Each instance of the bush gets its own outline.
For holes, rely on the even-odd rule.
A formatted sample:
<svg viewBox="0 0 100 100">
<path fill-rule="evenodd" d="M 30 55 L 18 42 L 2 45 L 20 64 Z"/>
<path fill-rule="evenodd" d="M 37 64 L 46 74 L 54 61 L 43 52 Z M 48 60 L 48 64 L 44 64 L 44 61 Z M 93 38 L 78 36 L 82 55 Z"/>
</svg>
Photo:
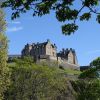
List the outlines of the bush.
<svg viewBox="0 0 100 100">
<path fill-rule="evenodd" d="M 87 79 L 91 78 L 91 79 L 99 77 L 98 76 L 98 75 L 96 71 L 98 70 L 95 68 L 90 68 L 80 74 L 79 77 L 79 78 L 86 79 L 87 77 Z"/>
<path fill-rule="evenodd" d="M 76 81 L 72 82 L 73 87 L 77 94 L 77 100 L 100 100 L 100 80 L 96 79 L 91 79 L 93 80 L 78 80 L 75 82 Z"/>
<path fill-rule="evenodd" d="M 67 78 L 65 77 L 63 72 L 58 69 L 54 68 L 52 68 L 45 66 L 36 65 L 34 64 L 30 66 L 27 66 L 27 63 L 26 66 L 18 66 L 18 65 L 14 67 L 11 67 L 12 72 L 11 79 L 11 83 L 12 83 L 9 89 L 8 90 L 7 92 L 6 90 L 5 96 L 5 100 L 66 100 L 68 93 L 69 89 L 67 92 L 68 87 L 67 89 Z"/>
<path fill-rule="evenodd" d="M 9 84 L 9 69 L 8 69 L 6 61 L 7 61 L 7 39 L 5 35 L 2 33 L 4 33 L 5 23 L 4 18 L 4 14 L 1 8 L 0 9 L 0 100 L 4 99 L 3 98 L 3 95 Z"/>
</svg>

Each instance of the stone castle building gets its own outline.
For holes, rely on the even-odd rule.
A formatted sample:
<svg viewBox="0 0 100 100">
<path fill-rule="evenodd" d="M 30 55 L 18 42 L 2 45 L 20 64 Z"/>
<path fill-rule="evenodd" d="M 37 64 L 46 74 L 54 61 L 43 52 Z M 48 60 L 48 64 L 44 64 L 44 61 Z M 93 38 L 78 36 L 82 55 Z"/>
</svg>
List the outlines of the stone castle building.
<svg viewBox="0 0 100 100">
<path fill-rule="evenodd" d="M 66 60 L 68 63 L 78 65 L 77 57 L 76 54 L 75 50 L 71 48 L 70 49 L 66 48 L 68 49 L 61 49 L 63 50 L 58 53 L 57 54 L 58 59 L 59 57 L 63 60 Z"/>
<path fill-rule="evenodd" d="M 38 43 L 36 44 L 34 43 L 30 45 L 30 44 L 25 45 L 24 49 L 22 51 L 22 57 L 25 56 L 32 56 L 35 61 L 45 59 L 46 59 L 50 60 L 48 59 L 53 60 L 57 60 L 57 48 L 55 44 L 51 44 L 50 40 L 46 40 L 48 41 L 43 43 Z"/>
<path fill-rule="evenodd" d="M 65 66 L 69 66 L 71 65 L 73 67 L 78 66 L 77 56 L 76 55 L 75 50 L 71 49 L 73 48 L 67 49 L 61 49 L 63 50 L 58 53 L 57 52 L 57 47 L 56 45 L 51 43 L 50 40 L 45 41 L 47 42 L 40 43 L 26 44 L 23 50 L 22 51 L 22 57 L 27 56 L 32 56 L 34 60 L 34 61 L 38 62 L 36 61 L 42 61 L 47 60 L 52 61 L 56 61 L 61 65 Z"/>
</svg>

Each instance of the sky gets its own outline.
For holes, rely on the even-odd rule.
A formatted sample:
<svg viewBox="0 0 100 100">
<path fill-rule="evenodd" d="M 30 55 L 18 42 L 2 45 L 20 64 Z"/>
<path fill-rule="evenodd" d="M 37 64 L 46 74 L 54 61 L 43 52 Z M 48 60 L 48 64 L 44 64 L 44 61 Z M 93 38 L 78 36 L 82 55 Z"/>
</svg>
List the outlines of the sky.
<svg viewBox="0 0 100 100">
<path fill-rule="evenodd" d="M 89 65 L 90 62 L 94 59 L 100 56 L 100 24 L 99 24 L 95 21 L 95 17 L 93 15 L 93 17 L 90 21 L 86 22 L 85 21 L 81 22 L 78 21 L 77 24 L 79 25 L 79 29 L 75 33 L 70 36 L 66 36 L 62 34 L 61 27 L 62 23 L 58 22 L 56 18 L 54 13 L 49 14 L 51 15 L 47 15 L 40 17 L 33 17 L 32 15 L 32 11 L 29 12 L 25 14 L 21 14 L 20 18 L 16 18 L 18 19 L 12 21 L 11 19 L 11 15 L 12 11 L 10 9 L 6 9 L 5 12 L 7 24 L 7 28 L 6 33 L 7 36 L 9 41 L 9 45 L 8 54 L 21 54 L 21 50 L 23 49 L 25 44 L 30 43 L 28 44 L 34 43 L 41 42 L 39 43 L 47 41 L 47 39 L 50 39 L 51 42 L 56 44 L 57 48 L 57 52 L 58 51 L 62 50 L 62 48 L 71 48 L 75 49 L 78 60 L 79 65 L 83 66 L 85 65 Z"/>
</svg>

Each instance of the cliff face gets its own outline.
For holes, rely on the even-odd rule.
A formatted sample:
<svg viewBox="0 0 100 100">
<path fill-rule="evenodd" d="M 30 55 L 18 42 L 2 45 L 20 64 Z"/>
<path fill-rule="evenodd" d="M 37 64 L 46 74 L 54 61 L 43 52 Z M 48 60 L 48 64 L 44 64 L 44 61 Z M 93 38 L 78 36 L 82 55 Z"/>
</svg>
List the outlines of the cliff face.
<svg viewBox="0 0 100 100">
<path fill-rule="evenodd" d="M 66 99 L 64 100 L 77 100 L 76 94 L 77 94 L 74 89 L 71 83 L 71 81 L 67 81 L 67 86 Z"/>
</svg>

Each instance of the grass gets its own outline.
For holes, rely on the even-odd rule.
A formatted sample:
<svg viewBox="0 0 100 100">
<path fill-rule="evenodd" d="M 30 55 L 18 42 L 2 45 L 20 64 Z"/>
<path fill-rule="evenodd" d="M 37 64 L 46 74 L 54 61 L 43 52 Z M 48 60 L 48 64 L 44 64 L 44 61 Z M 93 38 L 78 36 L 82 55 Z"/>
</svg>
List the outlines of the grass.
<svg viewBox="0 0 100 100">
<path fill-rule="evenodd" d="M 12 67 L 16 65 L 16 63 L 14 62 L 6 64 L 9 66 L 7 67 Z"/>
<path fill-rule="evenodd" d="M 54 69 L 59 71 L 59 72 L 68 74 L 69 75 L 80 75 L 81 73 L 81 71 L 73 69 L 69 69 L 69 68 L 63 70 L 55 67 L 51 67 L 51 68 L 55 68 Z M 9 68 L 10 67 L 13 67 L 17 64 L 14 62 L 10 63 L 8 63 Z M 35 64 L 35 66 L 39 67 L 38 66 L 38 65 Z M 42 66 L 43 66 L 43 65 L 42 64 Z"/>
<path fill-rule="evenodd" d="M 68 74 L 73 75 L 80 75 L 81 73 L 81 71 L 72 69 L 67 68 L 69 69 L 65 69 L 64 71 Z"/>
</svg>

